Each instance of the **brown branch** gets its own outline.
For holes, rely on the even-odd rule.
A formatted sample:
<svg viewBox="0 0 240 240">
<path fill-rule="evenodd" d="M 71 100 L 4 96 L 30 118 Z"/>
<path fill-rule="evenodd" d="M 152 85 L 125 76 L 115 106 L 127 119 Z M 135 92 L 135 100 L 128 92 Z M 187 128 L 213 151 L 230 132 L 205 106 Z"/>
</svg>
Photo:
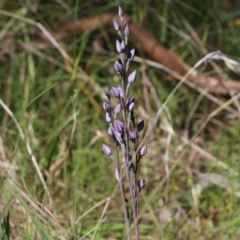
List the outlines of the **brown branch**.
<svg viewBox="0 0 240 240">
<path fill-rule="evenodd" d="M 209 76 L 207 77 L 205 76 L 200 75 L 193 79 L 195 84 L 199 87 L 211 93 L 221 95 L 227 95 L 232 94 L 234 95 L 240 92 L 240 81 L 238 80 L 226 80 L 224 81 L 219 78 L 220 77 L 214 76 Z"/>
<path fill-rule="evenodd" d="M 142 27 L 136 23 L 132 21 L 129 16 L 125 15 L 124 18 L 125 22 L 129 24 L 130 31 L 131 33 L 131 37 L 140 44 L 143 49 L 148 53 L 151 58 L 160 63 L 171 69 L 181 75 L 185 75 L 188 72 L 189 68 L 178 55 L 168 50 L 164 47 L 151 35 Z M 64 24 L 60 29 L 54 36 L 55 36 L 57 40 L 61 40 L 69 35 L 69 33 L 82 33 L 83 31 L 90 30 L 94 31 L 103 27 L 111 26 L 114 18 L 117 22 L 119 19 L 119 15 L 112 13 L 106 14 L 108 13 L 100 15 L 83 19 L 79 19 L 75 22 L 69 22 Z"/>
<path fill-rule="evenodd" d="M 142 27 L 130 19 L 132 18 L 126 15 L 124 17 L 126 23 L 128 23 L 130 28 L 131 36 L 134 40 L 140 44 L 144 51 L 149 54 L 150 57 L 157 62 L 160 63 L 181 76 L 186 75 L 190 68 L 178 55 L 168 50 L 161 44 L 149 33 Z M 99 15 L 85 18 L 81 18 L 74 22 L 68 22 L 62 25 L 58 31 L 52 34 L 56 40 L 62 40 L 68 36 L 73 33 L 81 33 L 87 30 L 94 31 L 102 28 L 111 26 L 113 19 L 117 21 L 119 20 L 118 15 L 113 13 L 107 13 Z M 214 76 L 208 77 L 201 75 L 190 75 L 186 81 L 190 81 L 196 83 L 197 86 L 206 90 L 214 94 L 224 95 L 235 94 L 240 92 L 240 81 L 231 80 L 227 80 L 223 81 L 218 77 Z M 40 33 L 43 42 L 36 44 L 35 42 L 34 47 L 41 49 L 48 47 L 50 44 L 44 35 Z"/>
</svg>

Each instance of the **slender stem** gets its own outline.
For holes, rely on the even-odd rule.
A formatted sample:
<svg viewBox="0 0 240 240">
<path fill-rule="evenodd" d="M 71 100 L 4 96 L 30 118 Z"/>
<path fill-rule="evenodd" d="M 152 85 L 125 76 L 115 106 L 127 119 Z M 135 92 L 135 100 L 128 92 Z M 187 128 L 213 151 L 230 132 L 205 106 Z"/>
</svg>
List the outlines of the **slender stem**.
<svg viewBox="0 0 240 240">
<path fill-rule="evenodd" d="M 127 116 L 126 102 L 125 83 L 125 73 L 124 75 L 121 79 L 121 82 L 122 88 L 124 92 L 124 97 L 122 101 L 123 109 L 122 114 L 123 112 L 123 119 L 125 132 L 124 137 L 125 135 L 125 167 L 126 175 L 128 183 L 129 190 L 131 199 L 131 202 L 133 217 L 135 225 L 135 229 L 136 237 L 137 240 L 139 239 L 139 229 L 137 219 L 137 208 L 136 210 L 137 205 L 135 199 L 136 197 L 137 199 L 136 184 L 136 174 L 132 166 L 128 166 L 132 163 L 130 163 L 129 155 L 130 157 L 129 150 L 129 130 Z M 125 68 L 125 62 L 124 60 L 123 65 Z M 132 178 L 130 172 L 130 170 L 132 174 Z"/>
<path fill-rule="evenodd" d="M 122 181 L 123 180 L 119 181 L 119 185 L 121 193 L 122 202 L 124 211 L 124 215 L 125 223 L 126 233 L 128 237 L 129 240 L 130 238 L 130 231 L 129 216 L 127 209 L 126 203 L 125 196 L 124 186 Z"/>
<path fill-rule="evenodd" d="M 117 74 L 121 75 L 121 87 L 116 88 L 112 88 L 112 95 L 118 99 L 121 106 L 122 117 L 123 121 L 123 128 L 121 123 L 117 122 L 111 122 L 110 126 L 114 132 L 109 135 L 113 136 L 115 142 L 116 154 L 117 156 L 114 162 L 116 170 L 116 177 L 120 188 L 121 196 L 124 212 L 125 223 L 128 240 L 130 240 L 131 234 L 131 220 L 133 220 L 132 228 L 134 226 L 135 232 L 136 240 L 140 240 L 138 210 L 138 186 L 138 176 L 140 168 L 140 156 L 138 153 L 138 132 L 136 132 L 136 127 L 135 123 L 133 110 L 134 106 L 134 102 L 130 102 L 128 107 L 127 101 L 128 101 L 129 86 L 133 83 L 135 79 L 132 79 L 134 75 L 128 76 L 129 82 L 127 82 L 127 74 L 130 63 L 134 57 L 135 53 L 133 48 L 129 53 L 127 50 L 127 41 L 129 33 L 129 28 L 123 21 L 122 9 L 119 7 L 120 26 L 116 21 L 113 22 L 114 28 L 117 31 L 121 38 L 121 42 L 116 41 L 116 49 L 120 54 L 121 64 L 118 60 L 113 64 Z M 111 109 L 108 110 L 112 120 L 115 121 L 119 110 L 117 105 L 116 111 L 114 110 L 115 115 L 113 119 Z M 125 172 L 129 193 L 127 193 L 124 184 L 124 174 Z M 111 107 L 110 94 L 106 89 L 105 94 L 108 97 Z M 131 202 L 128 204 L 126 196 L 130 194 Z M 105 149 L 106 155 L 111 154 L 111 149 Z M 123 166 L 121 166 L 120 157 L 123 157 Z M 104 104 L 104 108 L 108 108 L 108 103 Z M 130 136 L 133 141 L 133 147 L 130 142 Z M 107 122 L 109 122 L 109 116 L 106 115 Z M 137 136 L 133 136 L 131 130 L 135 134 Z M 130 101 L 134 101 L 133 97 Z M 130 203 L 132 207 L 128 207 Z M 132 150 L 129 150 L 131 146 Z"/>
<path fill-rule="evenodd" d="M 119 156 L 119 148 L 116 142 L 115 141 L 115 145 L 117 158 L 117 160 L 113 162 L 115 162 L 115 168 L 117 168 L 120 172 L 120 178 L 118 182 L 121 194 L 123 209 L 124 213 L 124 217 L 125 223 L 126 233 L 128 237 L 128 240 L 130 240 L 130 226 L 129 215 L 127 209 L 126 203 L 125 192 L 124 188 L 123 181 L 122 171 L 120 171 Z"/>
</svg>

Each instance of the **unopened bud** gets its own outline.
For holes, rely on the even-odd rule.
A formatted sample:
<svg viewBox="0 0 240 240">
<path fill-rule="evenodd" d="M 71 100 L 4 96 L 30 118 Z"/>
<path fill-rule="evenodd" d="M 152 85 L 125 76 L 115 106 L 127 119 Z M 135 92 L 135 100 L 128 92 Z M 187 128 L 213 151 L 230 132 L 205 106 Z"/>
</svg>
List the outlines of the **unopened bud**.
<svg viewBox="0 0 240 240">
<path fill-rule="evenodd" d="M 129 83 L 133 83 L 135 81 L 136 75 L 136 70 L 134 70 L 128 77 L 128 81 Z"/>
<path fill-rule="evenodd" d="M 132 61 L 135 55 L 135 49 L 133 49 L 128 53 L 127 57 L 128 61 Z"/>
<path fill-rule="evenodd" d="M 114 19 L 113 21 L 113 26 L 116 31 L 119 31 L 119 25 Z"/>
<path fill-rule="evenodd" d="M 116 49 L 118 53 L 121 53 L 122 49 L 121 43 L 118 40 L 116 40 Z M 114 66 L 114 67 L 116 67 Z M 116 69 L 116 68 L 115 69 Z"/>
<path fill-rule="evenodd" d="M 110 90 L 107 88 L 105 88 L 104 91 L 105 95 L 109 98 L 110 98 Z"/>
<path fill-rule="evenodd" d="M 136 139 L 136 133 L 131 131 L 129 131 L 129 138 L 132 142 L 133 141 Z"/>
<path fill-rule="evenodd" d="M 120 18 L 123 16 L 123 12 L 121 7 L 119 6 L 118 10 L 118 14 Z"/>
<path fill-rule="evenodd" d="M 112 95 L 116 98 L 119 98 L 120 97 L 120 93 L 118 88 L 114 87 L 112 87 L 111 90 Z"/>
<path fill-rule="evenodd" d="M 110 147 L 104 144 L 102 145 L 102 149 L 105 155 L 110 156 L 112 155 L 112 152 Z"/>
<path fill-rule="evenodd" d="M 114 135 L 119 144 L 122 144 L 123 142 L 122 135 L 121 137 L 122 134 L 120 132 L 114 131 Z"/>
<path fill-rule="evenodd" d="M 125 49 L 125 42 L 123 40 L 121 43 L 121 51 L 123 52 Z"/>
<path fill-rule="evenodd" d="M 109 127 L 108 130 L 108 134 L 109 136 L 113 136 L 114 134 L 114 133 L 111 127 Z"/>
<path fill-rule="evenodd" d="M 119 86 L 118 88 L 119 92 L 121 98 L 124 98 L 124 92 L 122 88 L 122 87 Z"/>
<path fill-rule="evenodd" d="M 130 112 L 134 110 L 135 103 L 133 102 L 131 102 L 128 107 L 128 111 Z"/>
<path fill-rule="evenodd" d="M 114 69 L 115 69 L 117 74 L 121 75 L 123 71 L 123 69 L 122 64 L 117 61 L 115 61 L 114 65 Z"/>
<path fill-rule="evenodd" d="M 145 186 L 145 179 L 141 179 L 137 181 L 139 182 L 138 183 L 139 190 L 140 192 L 142 188 L 143 189 Z"/>
<path fill-rule="evenodd" d="M 121 107 L 120 103 L 118 104 L 117 105 L 114 110 L 114 112 L 116 115 L 120 113 L 121 109 Z"/>
<path fill-rule="evenodd" d="M 126 25 L 124 31 L 124 36 L 127 37 L 129 36 L 129 29 L 128 25 Z"/>
<path fill-rule="evenodd" d="M 108 112 L 109 112 L 109 111 L 111 108 L 111 106 L 109 102 L 104 101 L 103 104 L 103 109 Z"/>
<path fill-rule="evenodd" d="M 121 121 L 116 119 L 115 121 L 114 119 L 114 127 L 116 131 L 121 133 L 123 131 L 124 127 L 123 121 L 122 123 Z"/>
<path fill-rule="evenodd" d="M 147 150 L 147 146 L 143 146 L 140 150 L 140 155 L 142 158 L 145 154 L 146 156 Z"/>
<path fill-rule="evenodd" d="M 111 117 L 109 113 L 107 111 L 106 114 L 106 122 L 109 123 L 111 122 Z"/>
</svg>

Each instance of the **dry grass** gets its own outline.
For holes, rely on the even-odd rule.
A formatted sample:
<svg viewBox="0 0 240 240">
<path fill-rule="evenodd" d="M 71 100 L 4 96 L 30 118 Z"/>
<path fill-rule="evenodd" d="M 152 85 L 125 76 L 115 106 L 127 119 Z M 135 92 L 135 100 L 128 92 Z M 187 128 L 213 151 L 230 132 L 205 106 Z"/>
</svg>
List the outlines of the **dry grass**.
<svg viewBox="0 0 240 240">
<path fill-rule="evenodd" d="M 124 239 L 124 222 L 120 207 L 119 191 L 116 185 L 112 164 L 101 152 L 101 142 L 109 142 L 102 107 L 102 89 L 111 83 L 116 85 L 116 77 L 112 69 L 114 42 L 110 31 L 104 28 L 100 31 L 104 38 L 104 54 L 96 54 L 91 45 L 98 33 L 87 32 L 81 35 L 70 36 L 63 42 L 58 42 L 47 29 L 55 28 L 68 12 L 72 13 L 79 11 L 89 16 L 117 8 L 107 3 L 95 11 L 90 9 L 93 6 L 75 1 L 51 1 L 27 8 L 27 4 L 6 3 L 0 11 L 1 73 L 1 92 L 0 103 L 1 107 L 0 170 L 1 191 L 0 204 L 0 221 L 5 222 L 0 229 L 0 239 L 3 239 L 3 230 L 10 224 L 12 239 Z M 142 165 L 142 176 L 147 182 L 146 189 L 141 193 L 140 230 L 143 239 L 239 239 L 239 140 L 239 93 L 224 97 L 216 96 L 192 84 L 163 66 L 150 60 L 146 60 L 147 56 L 141 50 L 141 46 L 137 46 L 138 55 L 133 66 L 139 70 L 138 79 L 134 90 L 137 101 L 139 119 L 144 119 L 148 124 L 144 137 L 149 149 Z M 213 4 L 196 3 L 192 5 L 175 1 L 173 7 L 167 2 L 151 1 L 143 7 L 137 1 L 131 4 L 122 2 L 122 6 L 135 21 L 144 26 L 157 38 L 161 35 L 162 42 L 183 57 L 192 67 L 189 73 L 197 71 L 229 78 L 239 75 L 239 64 L 237 60 L 239 55 L 238 27 L 235 23 L 239 15 L 238 11 L 228 12 L 229 7 L 224 5 L 225 15 L 221 15 L 223 1 Z M 52 47 L 44 50 L 37 50 L 27 43 L 39 40 L 30 32 L 41 31 L 51 41 Z M 180 80 L 177 84 L 166 81 L 166 74 L 175 76 Z M 150 6 L 154 6 L 159 12 L 153 12 Z M 6 220 L 9 211 L 11 220 Z"/>
</svg>

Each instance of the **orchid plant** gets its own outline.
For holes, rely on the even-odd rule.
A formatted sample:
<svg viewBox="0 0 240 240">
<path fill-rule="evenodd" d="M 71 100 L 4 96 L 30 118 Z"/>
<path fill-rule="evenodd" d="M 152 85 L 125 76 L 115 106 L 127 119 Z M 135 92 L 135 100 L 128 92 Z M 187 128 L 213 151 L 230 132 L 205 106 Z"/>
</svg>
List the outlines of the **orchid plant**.
<svg viewBox="0 0 240 240">
<path fill-rule="evenodd" d="M 108 132 L 113 141 L 113 146 L 110 146 L 103 144 L 102 147 L 103 152 L 108 156 L 112 158 L 114 166 L 116 179 L 120 189 L 124 215 L 127 238 L 131 240 L 131 223 L 135 230 L 135 238 L 140 239 L 138 210 L 139 202 L 139 194 L 145 186 L 145 180 L 140 178 L 139 179 L 142 159 L 147 152 L 147 146 L 140 147 L 140 133 L 144 128 L 144 121 L 137 122 L 134 114 L 135 106 L 135 99 L 133 95 L 129 97 L 129 89 L 135 81 L 136 77 L 136 70 L 129 73 L 130 64 L 134 58 L 135 54 L 135 49 L 128 50 L 129 25 L 124 23 L 123 12 L 121 7 L 119 7 L 118 12 L 120 20 L 118 21 L 113 20 L 113 26 L 120 38 L 116 40 L 116 49 L 120 56 L 118 60 L 114 62 L 114 68 L 120 79 L 120 85 L 115 87 L 105 88 L 104 93 L 107 99 L 103 103 L 103 108 L 106 113 L 106 120 L 109 125 Z M 114 105 L 113 97 L 117 99 L 117 104 Z"/>
</svg>

